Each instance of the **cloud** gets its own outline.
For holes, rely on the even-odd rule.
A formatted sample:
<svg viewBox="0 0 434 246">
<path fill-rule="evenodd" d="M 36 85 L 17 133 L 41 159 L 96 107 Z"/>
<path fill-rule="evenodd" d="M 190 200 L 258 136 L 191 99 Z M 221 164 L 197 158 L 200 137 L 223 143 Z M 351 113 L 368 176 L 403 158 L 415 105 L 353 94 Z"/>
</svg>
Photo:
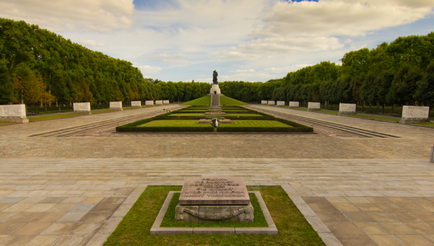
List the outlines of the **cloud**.
<svg viewBox="0 0 434 246">
<path fill-rule="evenodd" d="M 87 46 L 105 46 L 105 44 L 103 43 L 97 43 L 96 41 L 92 40 L 86 40 L 82 39 L 81 38 L 80 43 Z"/>
<path fill-rule="evenodd" d="M 140 65 L 136 63 L 135 63 L 132 65 L 138 68 L 139 68 L 143 75 L 146 76 L 146 74 L 155 73 L 159 73 L 162 69 L 161 67 L 145 65 Z"/>
<path fill-rule="evenodd" d="M 2 0 L 0 3 L 0 17 L 18 20 L 23 20 L 32 24 L 38 24 L 41 28 L 45 28 L 51 31 L 74 30 L 89 30 L 101 32 L 109 32 L 116 29 L 128 29 L 133 25 L 132 17 L 134 10 L 133 0 L 66 0 L 58 1 L 36 0 Z"/>
<path fill-rule="evenodd" d="M 177 65 L 183 65 L 181 66 L 190 65 L 191 63 L 191 62 L 182 58 L 186 58 L 187 57 L 183 54 L 179 53 L 177 54 L 171 54 L 173 55 L 163 54 L 150 55 L 148 56 L 144 55 L 139 58 L 143 59 L 147 59 L 145 58 L 148 57 L 155 60 L 159 60 L 164 63 L 166 64 Z"/>
<path fill-rule="evenodd" d="M 278 38 L 268 38 L 256 39 L 249 42 L 243 43 L 237 46 L 224 51 L 218 56 L 219 59 L 224 60 L 256 60 L 268 55 L 281 55 L 282 53 L 301 52 L 314 52 L 339 49 L 345 46 L 340 43 L 338 38 L 332 37 L 280 37 Z"/>
<path fill-rule="evenodd" d="M 252 35 L 262 37 L 290 36 L 294 37 L 301 36 L 328 36 L 339 35 L 356 36 L 365 35 L 367 32 L 410 23 L 420 19 L 433 12 L 434 3 L 432 1 L 422 0 L 416 1 L 412 5 L 407 1 L 402 0 L 362 1 L 349 0 L 345 1 L 337 0 L 326 0 L 318 2 L 305 2 L 307 1 L 293 3 L 279 2 L 267 10 L 263 18 L 264 24 L 258 27 L 253 31 Z"/>
<path fill-rule="evenodd" d="M 235 71 L 230 71 L 228 72 L 237 73 L 247 73 L 248 72 L 253 73 L 256 71 L 253 69 L 247 69 L 245 70 L 239 69 Z"/>
<path fill-rule="evenodd" d="M 295 64 L 297 65 L 293 65 L 281 67 L 275 67 L 267 68 L 263 69 L 267 72 L 274 73 L 286 73 L 299 70 L 300 69 L 308 66 L 312 66 L 312 64 Z"/>
<path fill-rule="evenodd" d="M 149 57 L 152 59 L 160 60 L 171 59 L 181 59 L 187 57 L 183 54 L 179 53 L 180 54 L 167 55 L 169 54 L 164 54 L 150 55 Z"/>
</svg>

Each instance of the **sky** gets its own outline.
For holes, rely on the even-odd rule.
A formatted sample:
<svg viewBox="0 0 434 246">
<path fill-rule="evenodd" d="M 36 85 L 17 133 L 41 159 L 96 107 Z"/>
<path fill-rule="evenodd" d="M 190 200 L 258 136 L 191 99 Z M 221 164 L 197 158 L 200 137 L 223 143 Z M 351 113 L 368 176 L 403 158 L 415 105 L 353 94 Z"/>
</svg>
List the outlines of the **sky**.
<svg viewBox="0 0 434 246">
<path fill-rule="evenodd" d="M 183 81 L 212 82 L 212 72 L 217 69 L 219 81 L 256 81 L 263 82 L 284 77 L 289 72 L 324 61 L 330 61 L 338 64 L 345 53 L 366 47 L 371 49 L 384 42 L 391 42 L 400 36 L 425 35 L 434 31 L 434 0 L 244 0 L 0 0 L 0 17 L 16 20 L 23 20 L 61 35 L 65 38 L 93 50 L 102 52 L 112 57 L 129 61 L 141 70 L 144 77 L 174 82 Z"/>
</svg>

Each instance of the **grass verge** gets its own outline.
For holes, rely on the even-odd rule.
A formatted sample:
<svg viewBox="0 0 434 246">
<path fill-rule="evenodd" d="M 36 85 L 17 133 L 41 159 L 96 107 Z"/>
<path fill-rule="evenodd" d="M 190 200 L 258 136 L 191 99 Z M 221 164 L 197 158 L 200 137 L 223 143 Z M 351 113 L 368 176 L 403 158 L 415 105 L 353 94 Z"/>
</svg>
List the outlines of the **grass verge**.
<svg viewBox="0 0 434 246">
<path fill-rule="evenodd" d="M 362 118 L 369 119 L 379 120 L 393 122 L 399 122 L 400 119 L 396 118 L 385 117 L 373 116 L 368 115 L 354 114 L 350 114 L 349 116 Z"/>
<path fill-rule="evenodd" d="M 216 234 L 212 235 L 196 234 L 172 235 L 150 235 L 149 231 L 169 191 L 177 191 L 181 190 L 181 186 L 148 186 L 131 209 L 123 219 L 113 233 L 104 244 L 105 246 L 114 245 L 191 245 L 299 245 L 321 246 L 325 245 L 317 234 L 289 198 L 285 192 L 280 186 L 266 187 L 248 187 L 248 190 L 255 191 L 260 191 L 262 196 L 279 231 L 279 235 L 226 235 Z"/>
<path fill-rule="evenodd" d="M 0 125 L 9 124 L 13 123 L 11 122 L 0 122 Z"/>
<path fill-rule="evenodd" d="M 66 118 L 80 116 L 83 114 L 77 113 L 72 113 L 70 114 L 63 114 L 55 115 L 41 116 L 28 118 L 30 122 L 34 122 L 39 121 L 49 120 L 62 118 Z"/>
<path fill-rule="evenodd" d="M 292 128 L 292 126 L 283 123 L 278 121 L 272 120 L 235 120 L 231 121 L 234 123 L 230 124 L 223 124 L 219 125 L 218 130 L 221 128 L 234 127 L 245 127 L 264 128 L 272 128 L 276 127 L 281 128 L 281 127 L 286 128 Z"/>
<path fill-rule="evenodd" d="M 268 227 L 268 225 L 263 214 L 258 201 L 255 194 L 249 194 L 250 199 L 252 205 L 254 209 L 254 221 L 250 223 L 234 222 L 227 222 L 223 221 L 219 222 L 217 221 L 213 223 L 200 223 L 178 222 L 175 219 L 175 209 L 178 203 L 180 195 L 179 193 L 175 193 L 170 204 L 163 220 L 160 227 Z"/>
<path fill-rule="evenodd" d="M 432 122 L 425 122 L 423 123 L 418 123 L 418 125 L 427 126 L 434 127 L 434 123 Z"/>
<path fill-rule="evenodd" d="M 220 96 L 220 105 L 247 105 L 247 103 L 241 101 L 225 96 Z"/>
<path fill-rule="evenodd" d="M 139 127 L 210 127 L 212 128 L 213 127 L 209 124 L 199 124 L 198 125 L 197 120 L 154 120 L 141 125 L 136 126 Z"/>
<path fill-rule="evenodd" d="M 206 96 L 199 98 L 183 103 L 181 104 L 184 105 L 209 105 L 210 103 L 210 96 Z"/>
</svg>

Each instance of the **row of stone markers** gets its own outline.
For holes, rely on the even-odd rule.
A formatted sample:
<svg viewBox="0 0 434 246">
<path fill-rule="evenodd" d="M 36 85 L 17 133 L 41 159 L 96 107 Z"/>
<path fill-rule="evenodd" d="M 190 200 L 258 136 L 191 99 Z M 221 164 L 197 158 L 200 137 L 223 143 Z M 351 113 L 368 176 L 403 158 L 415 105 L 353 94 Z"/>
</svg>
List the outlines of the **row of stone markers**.
<svg viewBox="0 0 434 246">
<path fill-rule="evenodd" d="M 18 104 L 16 105 L 0 105 L 0 121 L 6 122 L 21 123 L 28 123 L 29 121 L 26 114 L 26 104 Z M 90 102 L 78 102 L 73 104 L 73 111 L 78 113 L 87 114 L 91 114 L 91 109 Z M 148 100 L 144 102 L 146 106 L 161 105 L 166 105 L 170 103 L 169 100 L 155 100 L 155 104 L 153 100 Z M 116 101 L 112 102 L 109 102 L 109 108 L 113 110 L 117 110 L 122 111 L 123 109 L 121 101 Z M 141 101 L 131 101 L 131 106 L 133 107 L 142 108 Z"/>
<path fill-rule="evenodd" d="M 429 107 L 425 106 L 410 106 L 407 105 L 403 106 L 402 117 L 399 123 L 406 124 L 412 124 L 424 122 L 429 122 Z M 339 115 L 343 115 L 356 114 L 356 108 L 357 108 L 356 104 L 346 103 L 339 103 Z M 320 102 L 308 102 L 308 107 L 307 111 L 311 112 L 317 110 L 321 110 L 320 105 L 321 106 Z M 262 100 L 261 103 L 263 105 L 270 105 L 285 106 L 285 101 L 276 101 L 272 101 Z M 289 101 L 289 108 L 295 108 L 299 107 L 299 101 Z"/>
</svg>

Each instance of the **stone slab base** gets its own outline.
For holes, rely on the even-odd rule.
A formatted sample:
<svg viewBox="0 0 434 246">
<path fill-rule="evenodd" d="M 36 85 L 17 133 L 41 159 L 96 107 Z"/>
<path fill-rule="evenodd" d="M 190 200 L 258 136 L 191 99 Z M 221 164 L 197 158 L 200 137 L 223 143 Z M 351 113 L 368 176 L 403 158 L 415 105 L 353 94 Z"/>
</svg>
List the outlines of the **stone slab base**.
<svg viewBox="0 0 434 246">
<path fill-rule="evenodd" d="M 338 115 L 341 116 L 346 116 L 352 114 L 356 114 L 356 112 L 339 112 Z"/>
<path fill-rule="evenodd" d="M 254 211 L 253 207 L 250 203 L 247 205 L 188 205 L 183 205 L 177 204 L 175 211 L 175 220 L 184 222 L 203 223 L 213 222 L 217 221 L 240 222 L 253 222 L 254 216 Z"/>
<path fill-rule="evenodd" d="M 399 123 L 404 124 L 414 124 L 428 122 L 430 121 L 427 119 L 401 119 L 399 122 Z"/>
<path fill-rule="evenodd" d="M 86 115 L 91 115 L 91 111 L 74 111 L 74 113 L 78 113 Z"/>
<path fill-rule="evenodd" d="M 174 193 L 181 193 L 178 191 L 170 191 L 165 201 L 150 230 L 150 234 L 160 235 L 164 235 L 185 234 L 247 234 L 257 234 L 276 235 L 278 234 L 278 230 L 259 191 L 248 192 L 250 193 L 254 193 L 256 196 L 268 225 L 268 227 L 238 227 L 234 228 L 228 227 L 216 227 L 208 228 L 200 227 L 202 228 L 192 227 L 187 228 L 183 227 L 160 227 L 161 224 L 171 201 Z"/>
<path fill-rule="evenodd" d="M 111 110 L 122 111 L 123 111 L 123 108 L 110 108 Z"/>
<path fill-rule="evenodd" d="M 5 117 L 3 118 L 4 117 L 0 118 L 0 121 L 6 122 L 19 123 L 23 124 L 24 123 L 29 123 L 29 119 L 27 118 L 10 117 Z"/>
</svg>

